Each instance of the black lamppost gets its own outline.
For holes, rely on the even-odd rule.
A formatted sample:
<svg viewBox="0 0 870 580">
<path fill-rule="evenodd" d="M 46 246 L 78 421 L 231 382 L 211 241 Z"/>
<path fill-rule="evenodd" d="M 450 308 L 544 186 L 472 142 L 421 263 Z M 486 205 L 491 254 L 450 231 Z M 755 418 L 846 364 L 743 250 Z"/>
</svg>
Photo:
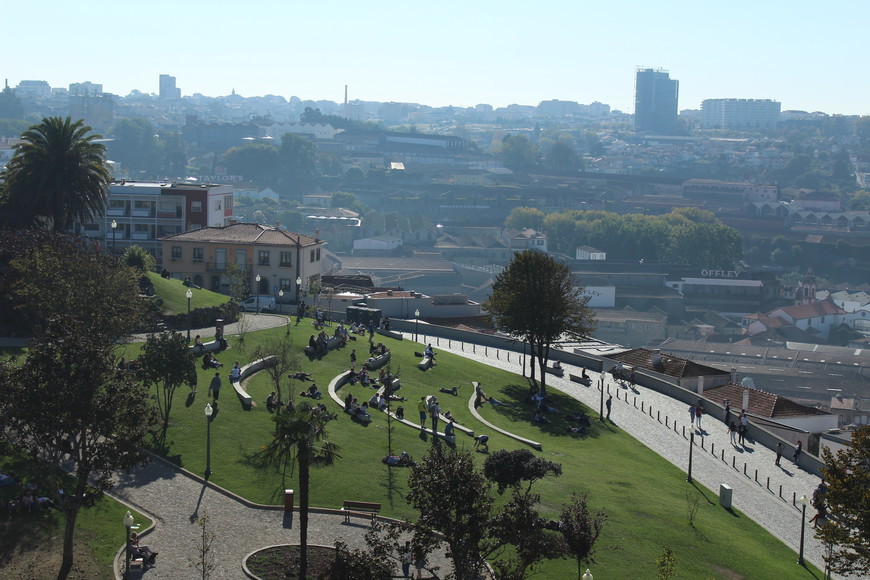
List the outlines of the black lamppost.
<svg viewBox="0 0 870 580">
<path fill-rule="evenodd" d="M 260 313 L 259 301 L 259 297 L 260 285 L 261 277 L 258 273 L 255 278 L 256 284 L 256 313 Z"/>
<path fill-rule="evenodd" d="M 118 224 L 117 224 L 116 220 L 112 220 L 111 224 L 112 236 L 112 254 L 114 257 L 115 253 L 115 237 Z"/>
<path fill-rule="evenodd" d="M 297 305 L 300 303 L 301 299 L 301 288 L 303 281 L 301 278 L 301 276 L 297 276 L 296 283 L 296 299 Z"/>
<path fill-rule="evenodd" d="M 605 382 L 603 373 L 602 373 L 599 380 L 600 398 L 600 410 L 599 415 L 600 421 L 605 422 L 604 411 L 604 392 Z"/>
<path fill-rule="evenodd" d="M 123 519 L 125 530 L 125 539 L 124 543 L 125 557 L 125 568 L 124 577 L 125 579 L 129 577 L 129 573 L 130 553 L 129 546 L 130 530 L 135 520 L 128 509 Z"/>
<path fill-rule="evenodd" d="M 689 458 L 688 467 L 687 482 L 691 483 L 693 482 L 692 475 L 692 464 L 693 454 L 694 436 L 694 432 L 691 431 L 689 441 Z"/>
<path fill-rule="evenodd" d="M 417 341 L 418 329 L 418 325 L 420 313 L 419 309 L 416 309 L 414 315 L 415 313 L 415 330 L 414 339 L 415 343 Z"/>
<path fill-rule="evenodd" d="M 191 319 L 190 315 L 191 307 L 192 291 L 188 288 L 186 293 L 187 303 L 187 341 L 189 345 L 190 340 L 191 330 Z"/>
<path fill-rule="evenodd" d="M 290 333 L 289 326 L 290 318 L 288 314 L 286 324 L 286 334 L 289 335 Z M 281 288 L 278 293 L 279 299 L 283 299 L 284 293 L 284 292 L 283 288 Z"/>
<path fill-rule="evenodd" d="M 799 550 L 799 557 L 797 563 L 802 566 L 804 566 L 804 548 L 805 532 L 806 510 L 808 499 L 805 494 L 798 500 L 802 507 L 801 526 Z"/>
<path fill-rule="evenodd" d="M 213 413 L 213 409 L 210 403 L 207 403 L 205 407 L 204 413 L 206 418 L 207 424 L 207 460 L 205 473 L 205 477 L 208 478 L 212 473 L 210 465 L 210 426 L 212 418 Z"/>
<path fill-rule="evenodd" d="M 523 359 L 522 361 L 523 365 L 522 369 L 523 377 L 526 377 L 526 343 L 524 339 L 523 342 Z"/>
</svg>

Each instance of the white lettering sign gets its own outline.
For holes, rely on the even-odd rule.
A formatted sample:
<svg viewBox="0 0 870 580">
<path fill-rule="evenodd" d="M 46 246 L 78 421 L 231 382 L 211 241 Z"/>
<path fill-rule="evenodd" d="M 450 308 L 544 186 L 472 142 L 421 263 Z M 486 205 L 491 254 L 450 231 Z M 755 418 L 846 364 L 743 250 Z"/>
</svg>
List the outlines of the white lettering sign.
<svg viewBox="0 0 870 580">
<path fill-rule="evenodd" d="M 702 269 L 701 274 L 702 277 L 727 278 L 738 278 L 741 271 L 724 270 Z"/>
</svg>

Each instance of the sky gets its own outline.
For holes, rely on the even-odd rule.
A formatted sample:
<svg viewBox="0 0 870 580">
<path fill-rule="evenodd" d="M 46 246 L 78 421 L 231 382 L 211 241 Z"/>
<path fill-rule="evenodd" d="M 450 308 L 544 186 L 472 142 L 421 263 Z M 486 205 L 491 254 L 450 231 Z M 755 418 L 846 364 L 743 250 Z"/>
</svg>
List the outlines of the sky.
<svg viewBox="0 0 870 580">
<path fill-rule="evenodd" d="M 121 2 L 98 0 L 35 0 L 5 3 L 0 14 L 0 72 L 12 88 L 22 80 L 45 80 L 54 88 L 85 81 L 101 83 L 105 91 L 125 96 L 135 89 L 156 94 L 159 74 L 174 75 L 183 95 L 223 96 L 235 92 L 246 97 L 269 94 L 341 102 L 347 84 L 350 100 L 412 102 L 433 106 L 532 105 L 552 99 L 589 103 L 599 101 L 632 114 L 635 70 L 640 66 L 667 70 L 680 84 L 679 109 L 697 109 L 706 98 L 755 98 L 780 100 L 783 110 L 822 111 L 831 114 L 870 114 L 870 78 L 865 69 L 870 3 L 858 0 L 820 2 L 772 0 L 685 1 L 585 0 L 454 0 L 394 2 L 286 0 L 158 0 Z"/>
</svg>

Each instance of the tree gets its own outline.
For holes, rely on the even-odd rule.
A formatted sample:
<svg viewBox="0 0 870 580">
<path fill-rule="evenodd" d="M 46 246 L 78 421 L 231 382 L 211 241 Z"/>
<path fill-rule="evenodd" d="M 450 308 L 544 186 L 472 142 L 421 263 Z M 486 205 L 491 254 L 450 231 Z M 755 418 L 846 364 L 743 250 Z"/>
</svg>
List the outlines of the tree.
<svg viewBox="0 0 870 580">
<path fill-rule="evenodd" d="M 498 493 L 502 494 L 509 487 L 519 490 L 520 484 L 524 481 L 529 483 L 524 493 L 529 494 L 534 482 L 549 475 L 559 476 L 563 473 L 561 464 L 549 461 L 535 455 L 527 449 L 512 450 L 499 450 L 489 455 L 484 464 L 484 476 L 498 485 Z"/>
<path fill-rule="evenodd" d="M 195 522 L 201 529 L 200 535 L 194 543 L 196 554 L 195 558 L 189 558 L 188 566 L 193 567 L 200 571 L 202 580 L 208 580 L 211 576 L 211 572 L 216 568 L 215 558 L 215 554 L 212 546 L 216 537 L 215 531 L 211 530 L 209 517 L 207 513 L 203 513 L 203 515 L 196 518 Z"/>
<path fill-rule="evenodd" d="M 582 160 L 572 146 L 564 141 L 556 140 L 550 147 L 547 154 L 547 165 L 551 170 L 565 172 L 575 172 L 582 167 Z"/>
<path fill-rule="evenodd" d="M 307 570 L 307 550 L 310 474 L 310 467 L 320 467 L 332 465 L 339 456 L 337 446 L 328 441 L 326 427 L 328 421 L 336 419 L 335 415 L 304 403 L 295 408 L 288 406 L 285 411 L 274 414 L 275 427 L 273 440 L 261 452 L 261 458 L 264 462 L 281 467 L 282 474 L 286 474 L 286 467 L 290 461 L 295 460 L 298 467 L 299 489 L 300 546 L 299 578 L 306 578 Z"/>
<path fill-rule="evenodd" d="M 251 181 L 263 183 L 273 183 L 278 174 L 280 165 L 278 148 L 271 144 L 265 143 L 252 143 L 228 149 L 222 156 L 221 165 L 225 166 L 228 172 L 233 175 L 241 175 Z"/>
<path fill-rule="evenodd" d="M 850 447 L 834 452 L 823 446 L 821 457 L 824 465 L 821 470 L 828 489 L 824 496 L 828 512 L 835 515 L 816 531 L 816 537 L 832 547 L 829 554 L 824 557 L 833 572 L 846 575 L 854 574 L 864 576 L 870 574 L 870 426 L 864 425 L 853 431 Z"/>
<path fill-rule="evenodd" d="M 54 231 L 67 231 L 76 220 L 84 222 L 101 213 L 105 207 L 111 175 L 105 160 L 105 146 L 97 141 L 100 137 L 81 121 L 72 122 L 70 118 L 50 117 L 31 127 L 21 135 L 22 142 L 15 146 L 15 152 L 4 173 L 6 203 L 11 204 L 25 220 L 34 221 L 41 215 L 51 218 Z"/>
<path fill-rule="evenodd" d="M 537 208 L 525 207 L 518 207 L 513 209 L 505 220 L 504 227 L 519 230 L 526 228 L 531 228 L 541 232 L 544 226 L 544 213 Z"/>
<path fill-rule="evenodd" d="M 139 448 L 153 421 L 153 412 L 146 388 L 130 374 L 116 371 L 113 353 L 114 344 L 106 342 L 102 333 L 91 333 L 92 326 L 71 324 L 59 316 L 39 330 L 30 343 L 27 358 L 21 366 L 4 365 L 0 370 L 0 413 L 4 417 L 3 434 L 31 460 L 47 468 L 48 489 L 64 489 L 64 497 L 60 505 L 66 519 L 63 540 L 63 556 L 57 579 L 66 579 L 73 566 L 73 544 L 77 517 L 80 510 L 91 498 L 94 490 L 101 492 L 113 487 L 112 477 L 117 470 L 124 470 L 143 460 Z M 75 479 L 71 489 L 65 484 L 57 466 L 64 460 L 70 461 Z"/>
<path fill-rule="evenodd" d="M 658 576 L 659 580 L 670 580 L 676 573 L 677 557 L 675 552 L 668 546 L 664 546 L 662 552 L 656 559 L 656 565 L 658 572 Z"/>
<path fill-rule="evenodd" d="M 290 194 L 298 194 L 307 190 L 313 179 L 319 174 L 316 159 L 316 148 L 311 140 L 289 133 L 282 135 L 281 145 L 278 154 L 279 165 L 278 170 L 280 183 L 287 187 Z"/>
<path fill-rule="evenodd" d="M 138 245 L 131 245 L 126 249 L 122 258 L 122 262 L 129 267 L 134 268 L 139 272 L 143 274 L 154 271 L 156 264 L 156 260 L 153 254 Z"/>
<path fill-rule="evenodd" d="M 588 298 L 583 295 L 568 267 L 544 253 L 534 249 L 515 253 L 506 269 L 496 276 L 489 299 L 485 302 L 484 307 L 494 319 L 496 327 L 506 329 L 508 333 L 529 343 L 532 360 L 537 362 L 540 372 L 540 389 L 546 390 L 546 368 L 551 345 L 564 336 L 580 337 L 589 335 L 595 328 L 594 312 L 587 306 Z M 532 382 L 535 378 L 534 363 L 532 369 Z"/>
<path fill-rule="evenodd" d="M 6 86 L 0 93 L 0 119 L 24 119 L 25 112 L 23 104 L 20 98 L 16 95 L 15 90 Z M 1 132 L 0 135 L 7 135 Z"/>
<path fill-rule="evenodd" d="M 549 522 L 540 516 L 538 509 L 540 498 L 539 494 L 521 493 L 515 488 L 511 495 L 511 500 L 492 517 L 489 528 L 490 540 L 486 543 L 492 547 L 486 552 L 488 557 L 492 558 L 492 565 L 499 580 L 524 580 L 544 559 L 560 557 L 563 553 L 563 546 L 555 534 L 548 529 Z"/>
<path fill-rule="evenodd" d="M 149 335 L 144 346 L 139 360 L 141 364 L 140 376 L 148 389 L 155 388 L 157 407 L 162 423 L 160 443 L 164 442 L 169 423 L 175 393 L 178 387 L 184 384 L 194 387 L 197 380 L 196 361 L 185 336 L 177 332 L 166 332 Z"/>
<path fill-rule="evenodd" d="M 155 129 L 150 120 L 143 118 L 124 118 L 117 121 L 112 130 L 113 139 L 109 143 L 107 147 L 108 153 L 111 159 L 120 162 L 126 167 L 135 172 L 144 171 L 150 174 L 155 174 L 159 166 L 160 150 L 159 139 L 155 133 Z"/>
<path fill-rule="evenodd" d="M 254 360 L 270 357 L 274 357 L 275 364 L 268 366 L 264 369 L 272 381 L 278 396 L 278 401 L 284 401 L 282 385 L 289 372 L 300 370 L 301 366 L 299 357 L 289 334 L 287 334 L 256 347 L 253 354 Z M 287 401 L 293 401 L 292 393 L 288 392 Z"/>
<path fill-rule="evenodd" d="M 579 495 L 572 493 L 572 501 L 564 507 L 561 514 L 561 529 L 567 551 L 576 559 L 578 567 L 578 580 L 582 577 L 582 563 L 590 561 L 594 546 L 599 536 L 607 517 L 604 511 L 600 510 L 594 515 L 589 511 L 586 495 Z"/>
<path fill-rule="evenodd" d="M 508 168 L 516 172 L 527 172 L 537 167 L 538 159 L 538 154 L 536 148 L 525 135 L 506 135 L 501 143 L 501 147 L 500 156 L 504 165 Z"/>
<path fill-rule="evenodd" d="M 490 493 L 491 485 L 475 467 L 470 453 L 450 449 L 446 450 L 440 445 L 435 445 L 417 466 L 412 469 L 408 483 L 410 490 L 406 499 L 420 514 L 416 527 L 443 534 L 451 556 L 455 576 L 459 580 L 466 580 L 477 577 L 483 565 L 483 560 L 480 554 L 481 545 L 488 532 L 489 517 L 494 502 Z"/>
</svg>

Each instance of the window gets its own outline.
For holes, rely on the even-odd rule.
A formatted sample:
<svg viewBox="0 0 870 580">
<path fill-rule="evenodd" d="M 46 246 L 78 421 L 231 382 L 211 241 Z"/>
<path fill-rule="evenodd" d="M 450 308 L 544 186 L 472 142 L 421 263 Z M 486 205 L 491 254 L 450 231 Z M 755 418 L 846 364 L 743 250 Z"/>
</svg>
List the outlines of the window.
<svg viewBox="0 0 870 580">
<path fill-rule="evenodd" d="M 227 254 L 227 250 L 224 248 L 216 248 L 215 251 L 215 266 L 216 270 L 221 271 L 226 270 Z"/>
<path fill-rule="evenodd" d="M 191 204 L 191 212 L 194 213 L 201 213 L 202 211 L 202 202 L 200 201 L 192 201 Z"/>
<path fill-rule="evenodd" d="M 219 199 L 215 201 L 215 209 L 216 211 L 220 211 L 222 208 L 222 200 Z"/>
<path fill-rule="evenodd" d="M 126 209 L 126 203 L 124 200 L 112 199 L 109 202 L 109 209 L 114 210 L 120 210 L 122 211 Z"/>
<path fill-rule="evenodd" d="M 202 248 L 193 248 L 193 261 L 196 262 L 202 262 L 204 259 L 204 249 Z"/>
<path fill-rule="evenodd" d="M 171 256 L 173 260 L 182 258 L 182 247 L 178 246 L 173 246 L 171 249 Z"/>
<path fill-rule="evenodd" d="M 292 267 L 292 252 L 285 252 L 281 251 L 280 254 L 280 259 L 279 266 L 284 267 Z"/>
<path fill-rule="evenodd" d="M 247 250 L 235 250 L 235 263 L 237 267 L 243 270 L 247 268 Z"/>
<path fill-rule="evenodd" d="M 279 279 L 279 289 L 284 291 L 286 295 L 292 284 L 291 279 Z"/>
<path fill-rule="evenodd" d="M 146 200 L 136 200 L 134 203 L 134 208 L 138 210 L 148 210 L 152 209 L 154 202 Z"/>
<path fill-rule="evenodd" d="M 321 256 L 321 252 L 320 248 L 317 248 L 316 251 L 316 261 L 320 261 Z"/>
<path fill-rule="evenodd" d="M 263 266 L 268 266 L 270 263 L 270 252 L 267 250 L 260 250 L 258 253 L 258 265 Z"/>
<path fill-rule="evenodd" d="M 310 252 L 310 261 L 312 264 L 315 260 L 315 250 L 312 249 Z"/>
</svg>

